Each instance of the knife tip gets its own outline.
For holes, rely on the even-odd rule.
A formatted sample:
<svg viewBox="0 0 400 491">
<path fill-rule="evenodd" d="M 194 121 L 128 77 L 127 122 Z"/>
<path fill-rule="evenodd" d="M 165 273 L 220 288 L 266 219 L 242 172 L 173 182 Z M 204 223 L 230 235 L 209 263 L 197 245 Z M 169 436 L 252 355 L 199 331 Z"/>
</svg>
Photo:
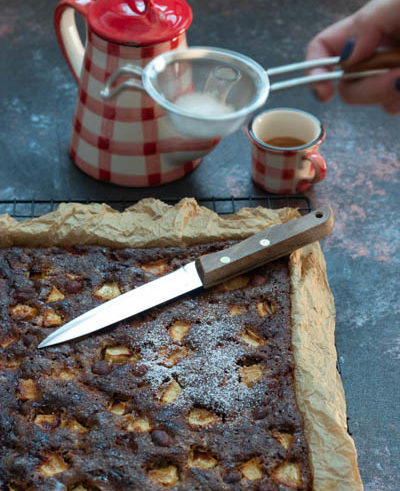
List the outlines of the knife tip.
<svg viewBox="0 0 400 491">
<path fill-rule="evenodd" d="M 55 332 L 48 336 L 38 344 L 37 348 L 41 349 L 42 348 L 48 347 L 62 343 L 71 339 L 73 339 L 71 337 L 67 337 L 65 334 L 61 333 L 61 335 Z"/>
<path fill-rule="evenodd" d="M 43 340 L 43 341 L 38 344 L 37 348 L 39 349 L 47 347 L 57 343 L 58 342 L 51 339 L 48 338 L 50 337 L 48 337 Z"/>
</svg>

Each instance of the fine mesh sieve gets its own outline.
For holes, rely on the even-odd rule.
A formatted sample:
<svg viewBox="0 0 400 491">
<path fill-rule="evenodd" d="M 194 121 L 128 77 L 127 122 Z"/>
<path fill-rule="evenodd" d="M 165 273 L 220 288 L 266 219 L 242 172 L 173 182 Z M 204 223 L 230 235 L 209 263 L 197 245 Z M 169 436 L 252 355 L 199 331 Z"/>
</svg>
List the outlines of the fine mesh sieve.
<svg viewBox="0 0 400 491">
<path fill-rule="evenodd" d="M 300 77 L 270 84 L 269 77 L 316 67 L 338 65 L 340 57 L 333 57 L 292 64 L 266 70 L 250 58 L 239 53 L 219 48 L 201 47 L 194 47 L 186 49 L 166 52 L 156 57 L 143 69 L 134 65 L 126 65 L 115 72 L 109 79 L 101 95 L 106 99 L 113 98 L 125 89 L 143 89 L 158 104 L 163 107 L 177 131 L 184 136 L 207 139 L 224 136 L 234 132 L 258 109 L 266 102 L 270 91 L 274 91 L 323 80 L 340 78 L 344 76 L 353 78 L 373 75 L 386 70 L 382 68 L 353 73 L 345 73 L 341 69 L 329 73 Z M 119 85 L 113 87 L 119 76 L 131 76 Z"/>
</svg>

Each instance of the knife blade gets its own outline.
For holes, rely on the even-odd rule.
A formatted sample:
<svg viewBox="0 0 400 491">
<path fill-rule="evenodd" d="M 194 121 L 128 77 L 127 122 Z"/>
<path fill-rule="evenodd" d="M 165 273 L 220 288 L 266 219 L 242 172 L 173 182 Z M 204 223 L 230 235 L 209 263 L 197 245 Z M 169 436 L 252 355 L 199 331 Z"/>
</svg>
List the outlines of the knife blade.
<svg viewBox="0 0 400 491">
<path fill-rule="evenodd" d="M 334 221 L 333 211 L 328 205 L 297 219 L 265 229 L 230 247 L 217 252 L 202 256 L 175 271 L 125 293 L 94 308 L 67 323 L 52 333 L 39 344 L 38 349 L 74 339 L 91 333 L 180 296 L 201 287 L 208 288 L 222 282 L 249 271 L 256 267 L 284 256 L 303 246 L 320 239 L 329 234 L 333 227 Z"/>
</svg>

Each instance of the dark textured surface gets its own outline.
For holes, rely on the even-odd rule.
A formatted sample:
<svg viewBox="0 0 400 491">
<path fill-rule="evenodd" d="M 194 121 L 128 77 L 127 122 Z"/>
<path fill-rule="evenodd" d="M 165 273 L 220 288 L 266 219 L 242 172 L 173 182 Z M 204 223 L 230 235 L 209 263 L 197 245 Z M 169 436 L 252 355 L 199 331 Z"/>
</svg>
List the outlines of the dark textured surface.
<svg viewBox="0 0 400 491">
<path fill-rule="evenodd" d="M 203 254 L 220 249 L 224 244 L 183 249 L 135 250 L 124 249 L 115 251 L 95 246 L 72 249 L 66 253 L 61 249 L 5 249 L 0 251 L 0 294 L 1 316 L 0 345 L 0 403 L 2 410 L 0 421 L 0 488 L 11 486 L 17 489 L 69 490 L 84 482 L 92 485 L 94 490 L 158 490 L 151 477 L 154 470 L 174 466 L 179 476 L 175 490 L 258 490 L 261 484 L 271 491 L 283 490 L 273 473 L 287 461 L 299 466 L 303 482 L 296 489 L 306 491 L 312 487 L 301 417 L 297 410 L 293 387 L 293 357 L 291 352 L 289 286 L 287 260 L 283 259 L 212 289 L 185 297 L 164 307 L 155 308 L 131 321 L 124 321 L 99 335 L 38 351 L 32 348 L 47 336 L 46 312 L 52 311 L 67 321 L 99 304 L 98 290 L 106 284 L 116 284 L 123 292 L 155 278 L 146 270 L 155 266 L 165 274 Z M 52 454 L 63 460 L 64 472 L 48 477 L 43 476 L 43 464 Z M 253 483 L 239 474 L 242 465 L 256 458 L 261 474 Z M 208 410 L 209 424 L 199 426 L 190 423 L 192 410 Z M 118 363 L 107 355 L 110 347 L 124 347 L 127 352 Z M 133 431 L 128 427 L 138 418 L 147 418 L 149 427 L 143 432 Z M 244 372 L 255 365 L 260 370 L 256 382 L 244 383 Z M 179 384 L 181 391 L 174 400 L 166 401 L 164 397 L 171 383 Z M 203 470 L 189 461 L 200 457 L 212 459 L 210 468 Z M 186 335 L 174 338 L 173 327 L 176 322 L 186 323 Z M 28 379 L 33 382 L 37 394 L 29 398 L 22 388 Z M 292 440 L 288 450 L 279 443 L 279 434 L 287 434 Z M 66 297 L 53 301 L 49 297 L 54 287 Z M 260 303 L 268 301 L 271 312 L 259 313 Z M 40 423 L 42 415 L 52 415 L 52 422 Z M 242 339 L 243 333 L 250 334 L 252 345 Z M 169 362 L 169 357 L 178 351 L 181 355 Z M 237 482 L 231 482 L 233 472 L 240 476 Z M 75 420 L 81 427 L 70 427 Z M 231 308 L 241 309 L 233 315 Z"/>
<path fill-rule="evenodd" d="M 307 88 L 297 88 L 270 96 L 268 107 L 289 106 L 310 110 L 323 121 L 327 130 L 327 138 L 322 147 L 328 166 L 327 178 L 309 193 L 314 205 L 329 202 L 333 205 L 337 220 L 335 230 L 324 244 L 330 283 L 336 300 L 337 314 L 337 344 L 341 362 L 352 432 L 358 449 L 360 469 L 367 491 L 398 491 L 400 479 L 400 414 L 399 261 L 400 157 L 399 117 L 391 117 L 376 108 L 347 107 L 337 98 L 326 106 L 318 103 Z M 53 0 L 14 2 L 0 0 L 0 119 L 0 198 L 50 198 L 89 197 L 101 199 L 177 196 L 239 195 L 260 191 L 251 183 L 249 145 L 244 129 L 224 139 L 193 173 L 183 180 L 163 187 L 144 190 L 124 189 L 95 182 L 76 169 L 69 160 L 67 152 L 76 88 L 56 43 L 52 25 Z M 350 13 L 363 4 L 362 0 L 334 1 L 252 0 L 245 3 L 233 0 L 189 1 L 194 11 L 194 22 L 188 33 L 189 43 L 221 46 L 240 51 L 254 58 L 266 67 L 301 60 L 308 40 L 322 28 Z"/>
</svg>

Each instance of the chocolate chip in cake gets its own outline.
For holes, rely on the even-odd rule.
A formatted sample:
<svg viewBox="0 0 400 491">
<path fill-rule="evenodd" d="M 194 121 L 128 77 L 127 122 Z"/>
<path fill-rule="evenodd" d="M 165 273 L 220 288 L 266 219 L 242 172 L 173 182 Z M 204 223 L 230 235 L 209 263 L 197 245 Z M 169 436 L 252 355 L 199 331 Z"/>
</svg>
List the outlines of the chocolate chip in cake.
<svg viewBox="0 0 400 491">
<path fill-rule="evenodd" d="M 35 337 L 33 335 L 29 334 L 25 334 L 23 337 L 23 341 L 24 345 L 28 347 L 29 346 L 33 345 L 35 342 Z"/>
<path fill-rule="evenodd" d="M 34 288 L 29 286 L 24 286 L 26 287 L 21 287 L 16 290 L 14 295 L 17 301 L 21 301 L 23 302 L 27 301 L 31 299 L 35 296 L 35 290 Z"/>
<path fill-rule="evenodd" d="M 100 360 L 93 363 L 92 368 L 92 372 L 99 375 L 106 375 L 110 373 L 112 369 L 112 365 L 108 364 L 105 360 Z"/>
<path fill-rule="evenodd" d="M 64 289 L 65 287 L 66 292 L 72 294 L 77 293 L 82 290 L 83 286 L 82 282 L 78 280 L 71 280 L 66 283 Z"/>
<path fill-rule="evenodd" d="M 171 438 L 165 431 L 161 430 L 155 430 L 151 432 L 151 437 L 154 444 L 163 447 L 168 447 L 172 444 L 172 440 Z"/>
<path fill-rule="evenodd" d="M 268 409 L 265 407 L 259 407 L 253 411 L 253 416 L 255 420 L 260 420 L 266 418 L 268 414 Z"/>
<path fill-rule="evenodd" d="M 255 274 L 252 276 L 251 285 L 254 286 L 259 287 L 265 285 L 267 281 L 266 277 L 259 274 Z"/>
<path fill-rule="evenodd" d="M 274 486 L 268 483 L 263 483 L 259 485 L 258 491 L 275 491 L 277 489 L 276 486 Z"/>
<path fill-rule="evenodd" d="M 135 436 L 133 433 L 124 433 L 126 434 L 121 434 L 116 437 L 116 441 L 118 444 L 128 448 L 136 452 L 138 447 Z M 75 489 L 72 491 L 76 491 Z"/>
<path fill-rule="evenodd" d="M 149 369 L 150 368 L 146 365 L 142 364 L 134 368 L 134 374 L 139 377 L 141 377 L 145 375 Z"/>
<path fill-rule="evenodd" d="M 240 473 L 236 472 L 237 471 L 233 471 L 231 472 L 230 472 L 224 476 L 223 481 L 228 484 L 234 484 L 240 481 L 241 477 Z"/>
</svg>

